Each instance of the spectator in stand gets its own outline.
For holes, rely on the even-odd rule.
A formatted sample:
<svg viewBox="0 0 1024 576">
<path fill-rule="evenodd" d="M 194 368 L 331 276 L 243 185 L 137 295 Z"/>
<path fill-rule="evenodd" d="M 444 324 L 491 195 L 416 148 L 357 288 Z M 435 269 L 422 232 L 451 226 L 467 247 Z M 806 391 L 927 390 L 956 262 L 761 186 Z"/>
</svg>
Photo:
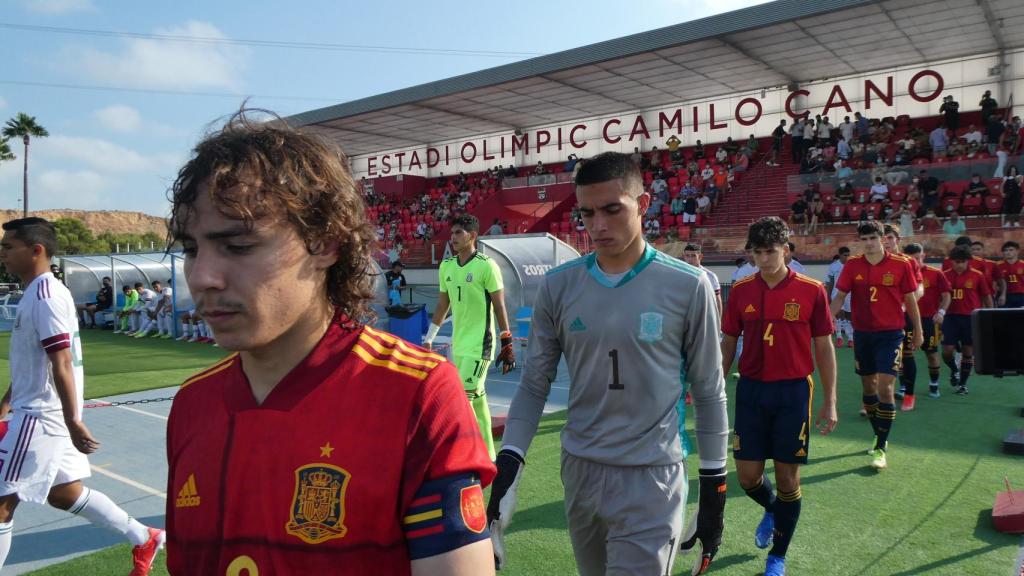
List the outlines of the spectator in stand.
<svg viewBox="0 0 1024 576">
<path fill-rule="evenodd" d="M 873 184 L 870 189 L 870 203 L 881 202 L 885 202 L 888 198 L 889 190 L 887 185 L 882 181 L 882 177 L 876 176 Z"/>
<path fill-rule="evenodd" d="M 645 162 L 642 154 L 639 149 L 639 147 L 635 147 L 633 152 L 630 156 L 631 160 L 636 164 L 641 167 L 641 170 L 646 170 L 648 166 Z M 575 156 L 574 154 L 570 156 Z M 569 171 L 568 169 L 564 171 Z"/>
<path fill-rule="evenodd" d="M 845 116 L 843 122 L 838 126 L 841 137 L 845 139 L 848 143 L 852 142 L 855 136 L 855 124 L 851 121 L 849 116 Z"/>
<path fill-rule="evenodd" d="M 875 132 L 873 135 L 873 142 L 881 144 L 887 144 L 890 140 L 894 131 L 894 127 L 887 121 L 879 123 Z"/>
<path fill-rule="evenodd" d="M 668 149 L 670 153 L 670 157 L 675 153 L 679 151 L 682 143 L 680 139 L 676 135 L 672 135 L 666 140 L 665 144 Z"/>
<path fill-rule="evenodd" d="M 447 177 L 441 172 L 436 180 L 436 186 L 439 188 L 443 188 L 447 185 L 448 181 Z"/>
<path fill-rule="evenodd" d="M 716 161 L 720 164 L 725 164 L 729 156 L 724 147 L 725 146 L 719 146 L 715 154 Z"/>
<path fill-rule="evenodd" d="M 785 255 L 785 265 L 795 272 L 803 274 L 807 271 L 805 268 L 800 262 L 795 259 L 796 247 L 793 242 L 788 242 L 789 253 Z"/>
<path fill-rule="evenodd" d="M 949 146 L 947 150 L 946 156 L 950 158 L 958 158 L 966 155 L 967 151 L 968 145 L 965 139 L 961 138 L 960 139 L 952 138 Z"/>
<path fill-rule="evenodd" d="M 803 235 L 806 233 L 806 228 L 808 221 L 808 214 L 809 206 L 807 201 L 801 195 L 791 206 L 789 218 L 789 228 L 798 234 Z"/>
<path fill-rule="evenodd" d="M 1004 137 L 1004 142 L 997 147 L 996 154 L 997 159 L 998 159 L 996 167 L 992 177 L 995 178 L 1003 178 L 1005 169 L 1009 158 L 1009 153 Z M 1008 131 L 1004 134 L 1008 135 L 1010 132 Z"/>
<path fill-rule="evenodd" d="M 837 155 L 840 160 L 848 160 L 852 154 L 852 150 L 845 136 L 840 135 L 836 150 L 837 150 Z"/>
<path fill-rule="evenodd" d="M 577 175 L 584 163 L 584 159 L 579 159 L 575 164 L 571 173 L 571 177 L 574 182 Z"/>
<path fill-rule="evenodd" d="M 417 223 L 417 224 L 413 235 L 415 239 L 420 239 L 421 241 L 424 237 L 426 232 L 426 226 L 425 222 L 421 221 Z"/>
<path fill-rule="evenodd" d="M 752 159 L 754 155 L 758 152 L 759 148 L 759 142 L 752 133 L 747 140 L 745 149 L 748 157 Z"/>
<path fill-rule="evenodd" d="M 783 139 L 787 132 L 786 127 L 786 120 L 782 119 L 779 124 L 772 133 L 773 141 L 771 152 L 771 158 L 768 164 L 770 166 L 781 166 L 779 155 L 782 149 L 783 143 Z"/>
<path fill-rule="evenodd" d="M 711 182 L 720 190 L 725 190 L 729 187 L 728 173 L 724 166 L 720 166 L 716 169 Z"/>
<path fill-rule="evenodd" d="M 944 115 L 944 124 L 955 134 L 959 127 L 959 104 L 954 100 L 952 95 L 948 95 L 943 98 L 943 102 L 940 108 L 939 112 Z"/>
<path fill-rule="evenodd" d="M 803 138 L 800 156 L 800 161 L 806 160 L 807 153 L 814 143 L 816 134 L 815 122 L 805 117 L 803 124 Z"/>
<path fill-rule="evenodd" d="M 982 181 L 979 174 L 976 173 L 972 175 L 967 188 L 966 195 L 967 198 L 979 198 L 988 194 L 988 188 L 985 182 Z"/>
<path fill-rule="evenodd" d="M 696 197 L 692 195 L 684 197 L 683 210 L 683 223 L 696 223 L 697 206 Z"/>
<path fill-rule="evenodd" d="M 859 112 L 854 113 L 855 122 L 856 136 L 862 144 L 867 144 L 870 140 L 870 125 L 868 119 Z"/>
<path fill-rule="evenodd" d="M 812 235 L 816 233 L 818 224 L 824 211 L 824 204 L 821 197 L 817 192 L 812 197 L 808 210 L 810 220 L 807 232 Z"/>
<path fill-rule="evenodd" d="M 979 102 L 979 106 L 981 107 L 981 119 L 982 125 L 987 126 L 990 116 L 992 116 L 998 107 L 997 101 L 991 97 L 991 90 L 986 90 L 983 95 L 983 96 Z"/>
<path fill-rule="evenodd" d="M 538 162 L 534 170 L 534 175 L 538 176 L 547 174 L 548 172 L 545 166 L 542 161 L 538 161 Z"/>
<path fill-rule="evenodd" d="M 905 239 L 913 236 L 914 232 L 914 214 L 911 210 L 909 204 L 901 204 L 899 208 L 890 215 L 888 219 L 893 222 L 898 222 L 900 231 L 900 237 Z"/>
<path fill-rule="evenodd" d="M 908 186 L 906 193 L 905 199 L 907 203 L 920 202 L 921 198 L 920 192 L 918 188 L 918 179 L 914 178 Z"/>
<path fill-rule="evenodd" d="M 96 317 L 96 312 L 104 313 L 112 308 L 114 300 L 113 294 L 112 281 L 110 277 L 106 276 L 102 278 L 100 290 L 96 294 L 94 301 L 76 305 L 76 309 L 80 315 L 83 327 L 93 328 L 97 328 Z"/>
<path fill-rule="evenodd" d="M 718 186 L 714 180 L 708 184 L 704 191 L 710 200 L 712 207 L 717 206 L 719 196 L 721 192 L 722 188 Z"/>
<path fill-rule="evenodd" d="M 739 146 L 731 137 L 727 137 L 726 143 L 722 146 L 726 151 L 729 157 L 734 157 L 739 150 Z"/>
<path fill-rule="evenodd" d="M 514 164 L 510 164 L 506 169 L 503 175 L 508 178 L 515 178 L 518 174 L 518 170 Z"/>
<path fill-rule="evenodd" d="M 1022 185 L 1024 179 L 1015 164 L 1009 168 L 1008 174 L 1003 178 L 1001 189 L 1001 194 L 1003 198 L 1003 228 L 1015 227 L 1019 227 L 1019 220 L 1022 209 Z"/>
<path fill-rule="evenodd" d="M 831 143 L 831 133 L 832 127 L 827 117 L 823 117 L 817 125 L 816 134 L 817 132 L 817 141 L 819 145 L 823 147 L 827 143 Z"/>
<path fill-rule="evenodd" d="M 650 169 L 653 170 L 661 167 L 662 163 L 661 158 L 661 153 L 656 146 L 652 146 L 652 147 L 648 155 L 648 161 Z"/>
<path fill-rule="evenodd" d="M 956 238 L 964 235 L 967 229 L 965 221 L 961 219 L 956 211 L 952 211 L 942 227 L 943 231 L 948 238 Z"/>
<path fill-rule="evenodd" d="M 981 144 L 983 140 L 983 134 L 977 129 L 975 125 L 971 124 L 968 128 L 967 132 L 963 135 L 963 139 L 969 144 L 973 143 L 977 144 Z"/>
<path fill-rule="evenodd" d="M 792 125 L 790 129 L 791 145 L 791 158 L 793 163 L 799 163 L 804 153 L 804 133 L 805 121 L 803 117 L 799 117 Z"/>
<path fill-rule="evenodd" d="M 933 157 L 944 155 L 948 146 L 948 139 L 945 125 L 939 124 L 929 135 L 929 143 L 933 153 Z"/>
<path fill-rule="evenodd" d="M 835 190 L 835 198 L 837 204 L 849 204 L 853 201 L 854 195 L 854 188 L 851 182 L 847 180 L 840 180 L 839 185 Z"/>
<path fill-rule="evenodd" d="M 698 176 L 699 166 L 696 160 L 691 159 L 687 165 L 687 172 L 691 180 L 696 176 Z"/>
<path fill-rule="evenodd" d="M 660 236 L 660 223 L 657 217 L 647 217 L 644 228 L 645 234 L 649 240 L 654 240 Z"/>
<path fill-rule="evenodd" d="M 665 204 L 663 200 L 659 197 L 652 197 L 650 205 L 646 214 L 647 216 L 656 217 L 660 217 L 662 212 L 662 208 Z"/>
<path fill-rule="evenodd" d="M 981 144 L 974 142 L 970 142 L 968 145 L 967 150 L 964 156 L 967 159 L 973 159 L 978 158 L 980 154 L 982 149 Z"/>
<path fill-rule="evenodd" d="M 567 172 L 571 173 L 574 169 L 579 160 L 578 156 L 575 154 L 570 154 L 567 158 L 567 160 L 563 167 L 563 172 Z M 636 147 L 634 153 L 635 159 L 633 160 L 639 164 L 639 152 Z"/>
<path fill-rule="evenodd" d="M 854 174 L 853 169 L 849 166 L 847 162 L 841 159 L 835 163 L 836 173 L 836 178 L 842 181 L 852 181 Z"/>
<path fill-rule="evenodd" d="M 1022 122 L 1019 116 L 1014 116 L 1013 121 L 1008 128 L 1013 133 L 1012 146 L 1008 147 L 1010 151 L 1010 155 L 1017 155 L 1021 147 L 1022 139 L 1024 136 L 1024 122 Z"/>
<path fill-rule="evenodd" d="M 927 234 L 933 234 L 937 232 L 941 229 L 942 225 L 940 220 L 933 209 L 928 209 L 924 215 L 920 220 L 920 225 L 919 230 Z"/>
<path fill-rule="evenodd" d="M 735 156 L 736 160 L 733 168 L 735 172 L 740 173 L 744 172 L 748 169 L 749 165 L 750 157 L 746 154 L 741 153 Z"/>
<path fill-rule="evenodd" d="M 702 159 L 706 157 L 705 149 L 703 144 L 701 140 L 697 140 L 695 146 L 693 155 L 695 159 Z"/>
<path fill-rule="evenodd" d="M 495 218 L 492 224 L 488 229 L 486 233 L 488 235 L 500 235 L 505 234 L 501 224 L 500 219 Z"/>
<path fill-rule="evenodd" d="M 651 182 L 651 193 L 653 197 L 657 197 L 663 199 L 667 197 L 668 185 L 660 174 Z"/>
<path fill-rule="evenodd" d="M 939 194 L 939 182 L 934 176 L 930 176 L 926 170 L 921 170 L 918 177 L 914 181 L 921 195 L 921 214 L 930 209 L 934 210 L 937 206 L 940 199 Z"/>
<path fill-rule="evenodd" d="M 1005 125 L 998 115 L 993 114 L 989 118 L 986 128 L 986 139 L 989 155 L 995 155 L 997 149 L 1001 142 L 1001 139 L 1005 131 Z"/>
<path fill-rule="evenodd" d="M 683 211 L 684 201 L 684 195 L 680 192 L 672 200 L 670 204 L 670 213 L 674 216 L 680 215 Z"/>
<path fill-rule="evenodd" d="M 697 214 L 705 215 L 709 212 L 711 204 L 711 200 L 706 193 L 702 191 L 699 194 L 696 200 L 697 204 L 696 209 Z"/>
<path fill-rule="evenodd" d="M 702 182 L 702 186 L 706 186 L 707 183 L 712 180 L 715 174 L 715 171 L 710 164 L 706 164 L 703 170 L 701 171 L 700 176 Z"/>
<path fill-rule="evenodd" d="M 690 197 L 696 195 L 697 191 L 696 187 L 693 185 L 692 181 L 687 181 L 682 188 L 680 192 L 684 197 Z"/>
</svg>

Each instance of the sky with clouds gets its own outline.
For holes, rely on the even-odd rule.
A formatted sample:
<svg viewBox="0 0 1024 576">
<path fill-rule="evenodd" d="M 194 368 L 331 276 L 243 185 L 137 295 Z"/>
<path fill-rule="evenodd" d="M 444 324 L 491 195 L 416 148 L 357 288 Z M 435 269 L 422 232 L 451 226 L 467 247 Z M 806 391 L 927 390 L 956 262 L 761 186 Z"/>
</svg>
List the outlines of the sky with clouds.
<svg viewBox="0 0 1024 576">
<path fill-rule="evenodd" d="M 166 191 L 190 149 L 211 123 L 238 108 L 242 101 L 287 115 L 495 66 L 729 11 L 765 1 L 725 0 L 647 0 L 635 3 L 595 0 L 582 4 L 526 0 L 497 8 L 486 3 L 449 1 L 372 3 L 310 0 L 304 2 L 236 1 L 118 2 L 98 0 L 1 0 L 0 33 L 7 51 L 0 74 L 0 122 L 25 111 L 49 131 L 49 138 L 33 139 L 29 153 L 29 209 L 68 208 L 100 210 L 136 210 L 164 217 L 167 211 Z M 23 144 L 11 141 L 17 161 L 0 163 L 0 208 L 21 208 Z M 300 43 L 343 45 L 348 48 L 303 49 L 279 44 Z"/>
</svg>

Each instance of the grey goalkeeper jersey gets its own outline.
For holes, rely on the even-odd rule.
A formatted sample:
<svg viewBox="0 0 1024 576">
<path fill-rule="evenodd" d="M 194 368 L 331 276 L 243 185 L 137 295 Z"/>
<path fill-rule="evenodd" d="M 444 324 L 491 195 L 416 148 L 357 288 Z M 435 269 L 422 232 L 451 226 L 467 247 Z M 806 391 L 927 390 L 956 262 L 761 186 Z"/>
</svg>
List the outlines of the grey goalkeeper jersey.
<svg viewBox="0 0 1024 576">
<path fill-rule="evenodd" d="M 535 434 L 562 353 L 571 372 L 567 422 L 561 437 L 563 449 L 574 456 L 608 465 L 625 466 L 666 465 L 680 462 L 689 453 L 684 426 L 685 413 L 684 392 L 690 387 L 696 414 L 696 434 L 701 461 L 726 461 L 728 419 L 719 340 L 719 324 L 712 286 L 703 272 L 648 246 L 638 264 L 614 285 L 609 285 L 593 253 L 548 271 L 536 298 L 528 347 L 528 362 L 510 408 L 503 443 L 526 452 Z"/>
</svg>

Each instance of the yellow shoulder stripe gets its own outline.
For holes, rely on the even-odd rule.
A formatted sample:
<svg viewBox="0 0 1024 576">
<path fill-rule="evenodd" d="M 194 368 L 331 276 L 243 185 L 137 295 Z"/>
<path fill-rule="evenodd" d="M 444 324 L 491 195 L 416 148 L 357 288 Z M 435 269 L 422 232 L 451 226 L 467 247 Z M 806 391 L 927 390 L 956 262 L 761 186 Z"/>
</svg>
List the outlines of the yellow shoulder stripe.
<svg viewBox="0 0 1024 576">
<path fill-rule="evenodd" d="M 812 278 L 798 272 L 795 277 L 796 279 L 813 285 L 818 286 L 822 285 L 822 283 L 816 279 Z"/>
<path fill-rule="evenodd" d="M 180 387 L 182 389 L 196 382 L 220 372 L 230 367 L 233 361 L 238 354 L 236 351 L 215 364 L 194 375 L 186 380 Z"/>
<path fill-rule="evenodd" d="M 752 275 L 750 275 L 738 280 L 733 284 L 733 288 L 734 288 L 739 285 L 745 283 L 752 281 L 756 276 L 756 274 Z"/>
<path fill-rule="evenodd" d="M 366 331 L 392 345 L 399 348 L 404 352 L 410 355 L 418 358 L 423 361 L 445 362 L 446 358 L 435 353 L 413 347 L 400 338 L 388 333 L 368 327 L 366 327 Z"/>
<path fill-rule="evenodd" d="M 351 350 L 365 362 L 371 365 L 386 368 L 393 371 L 415 377 L 420 379 L 424 379 L 428 376 L 427 372 L 399 364 L 395 361 L 378 358 L 374 354 L 362 347 L 361 342 L 356 343 Z"/>
<path fill-rule="evenodd" d="M 401 349 L 385 347 L 371 337 L 364 334 L 360 336 L 359 341 L 363 346 L 371 349 L 381 356 L 391 356 L 398 360 L 428 369 L 433 369 L 441 362 L 432 358 L 426 358 L 408 354 Z"/>
</svg>

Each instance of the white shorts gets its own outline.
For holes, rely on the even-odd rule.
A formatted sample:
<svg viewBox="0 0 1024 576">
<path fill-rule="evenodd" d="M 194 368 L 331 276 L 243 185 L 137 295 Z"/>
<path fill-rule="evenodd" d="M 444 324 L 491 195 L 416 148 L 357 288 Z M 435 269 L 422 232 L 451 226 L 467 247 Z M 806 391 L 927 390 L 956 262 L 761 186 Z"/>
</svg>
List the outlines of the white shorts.
<svg viewBox="0 0 1024 576">
<path fill-rule="evenodd" d="M 18 494 L 18 500 L 44 504 L 52 486 L 67 483 L 89 477 L 91 473 L 87 456 L 75 449 L 62 423 L 54 422 L 45 418 L 16 411 L 9 423 L 8 431 L 0 441 L 0 496 Z"/>
</svg>

